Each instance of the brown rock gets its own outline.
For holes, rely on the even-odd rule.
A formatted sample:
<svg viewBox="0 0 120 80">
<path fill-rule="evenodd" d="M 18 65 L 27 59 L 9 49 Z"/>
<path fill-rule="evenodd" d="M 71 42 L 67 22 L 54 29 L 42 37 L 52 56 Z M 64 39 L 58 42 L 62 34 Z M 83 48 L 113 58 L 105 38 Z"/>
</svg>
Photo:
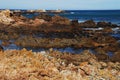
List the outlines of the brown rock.
<svg viewBox="0 0 120 80">
<path fill-rule="evenodd" d="M 97 25 L 99 27 L 104 27 L 111 26 L 111 23 L 103 22 L 98 22 Z"/>
<path fill-rule="evenodd" d="M 41 19 L 37 19 L 37 17 L 33 22 L 35 26 L 45 23 L 45 20 Z"/>
<path fill-rule="evenodd" d="M 63 24 L 69 25 L 70 24 L 70 20 L 66 18 L 58 16 L 54 16 L 53 18 L 52 16 L 52 22 L 51 20 L 52 23 Z"/>
<path fill-rule="evenodd" d="M 1 12 L 0 13 L 0 22 L 5 24 L 9 24 L 14 21 L 10 16 L 10 12 L 11 14 L 10 10 L 5 10 Z"/>
<path fill-rule="evenodd" d="M 112 32 L 112 28 L 108 27 L 105 27 L 103 30 L 104 33 L 112 33 L 113 31 Z"/>
<path fill-rule="evenodd" d="M 118 51 L 114 53 L 113 57 L 110 59 L 115 62 L 120 62 L 120 51 L 118 49 Z"/>
<path fill-rule="evenodd" d="M 84 50 L 81 54 L 80 52 L 81 60 L 82 58 L 87 61 L 88 60 L 92 58 L 92 59 L 96 59 L 95 55 L 93 54 L 88 50 Z"/>
<path fill-rule="evenodd" d="M 79 26 L 84 27 L 95 27 L 96 25 L 96 24 L 93 20 L 90 20 L 86 21 L 82 23 L 79 24 Z"/>
<path fill-rule="evenodd" d="M 103 66 L 103 68 L 107 67 L 107 64 L 105 62 L 100 62 L 102 68 Z"/>
<path fill-rule="evenodd" d="M 51 21 L 52 17 L 48 15 L 44 14 L 41 14 L 37 16 L 34 18 L 42 19 L 46 21 Z"/>
</svg>

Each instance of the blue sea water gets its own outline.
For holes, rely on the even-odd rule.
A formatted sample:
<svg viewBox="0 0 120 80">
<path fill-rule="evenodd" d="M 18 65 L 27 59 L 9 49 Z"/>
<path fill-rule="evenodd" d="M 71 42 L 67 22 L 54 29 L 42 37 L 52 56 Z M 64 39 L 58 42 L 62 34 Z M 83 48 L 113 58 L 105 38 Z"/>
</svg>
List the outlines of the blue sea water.
<svg viewBox="0 0 120 80">
<path fill-rule="evenodd" d="M 120 10 L 66 10 L 65 13 L 61 13 L 58 15 L 65 17 L 66 17 L 73 20 L 74 19 L 80 20 L 78 21 L 81 22 L 88 20 L 92 20 L 91 19 L 97 22 L 102 21 L 110 22 L 115 24 L 119 24 L 120 26 Z"/>
<path fill-rule="evenodd" d="M 116 24 L 120 25 L 120 10 L 65 10 L 65 12 L 57 14 L 57 15 L 61 15 L 60 16 L 68 18 L 72 20 L 75 19 L 79 20 L 79 22 L 83 22 L 87 20 L 93 20 L 97 22 L 102 21 L 110 22 Z M 31 17 L 38 15 L 36 14 L 31 14 L 27 15 L 29 14 L 25 15 L 24 13 L 24 16 L 26 16 L 30 18 L 33 18 Z M 57 13 L 46 13 L 52 16 L 56 14 Z"/>
</svg>

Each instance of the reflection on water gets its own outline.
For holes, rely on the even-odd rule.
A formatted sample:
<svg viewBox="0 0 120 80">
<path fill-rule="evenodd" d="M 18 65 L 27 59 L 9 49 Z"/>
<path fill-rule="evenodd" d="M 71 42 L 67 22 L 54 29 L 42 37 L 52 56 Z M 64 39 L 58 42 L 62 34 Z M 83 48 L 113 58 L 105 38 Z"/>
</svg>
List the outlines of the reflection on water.
<svg viewBox="0 0 120 80">
<path fill-rule="evenodd" d="M 81 49 L 76 49 L 71 47 L 68 47 L 64 48 L 53 48 L 53 50 L 56 50 L 62 52 L 74 53 L 78 53 L 77 54 L 82 52 L 84 49 L 80 48 Z M 11 44 L 10 44 L 7 46 L 3 46 L 4 50 L 9 50 L 13 49 L 20 50 L 24 48 L 19 46 L 18 46 L 13 43 Z M 31 51 L 35 52 L 48 51 L 50 49 L 42 48 L 38 48 L 28 47 L 24 47 L 28 50 L 33 50 Z M 2 44 L 2 40 L 0 40 L 0 46 Z"/>
<path fill-rule="evenodd" d="M 23 48 L 16 46 L 18 45 L 12 44 L 11 44 L 7 46 L 3 46 L 4 50 L 14 49 L 19 50 Z"/>
<path fill-rule="evenodd" d="M 61 52 L 65 52 L 72 53 L 80 53 L 84 50 L 82 48 L 80 49 L 75 49 L 71 47 L 67 47 L 65 48 L 53 48 L 53 50 L 57 50 Z"/>
<path fill-rule="evenodd" d="M 71 53 L 78 54 L 84 51 L 85 50 L 87 49 L 82 48 L 76 49 L 71 47 L 67 47 L 65 48 L 53 48 L 53 50 L 57 50 L 57 51 Z M 7 46 L 3 46 L 4 50 L 9 50 L 13 49 L 20 50 L 24 48 L 19 46 L 18 46 L 14 44 L 11 44 Z M 49 50 L 50 49 L 40 48 L 36 48 L 28 47 L 24 47 L 28 50 L 32 50 L 34 52 L 44 52 Z M 88 49 L 90 53 L 96 54 L 97 52 L 92 49 Z M 112 57 L 114 53 L 112 52 L 110 52 L 106 53 L 110 56 L 108 57 Z M 0 45 L 2 43 L 1 39 L 0 41 Z"/>
<path fill-rule="evenodd" d="M 76 49 L 71 47 L 67 47 L 65 48 L 53 48 L 53 50 L 56 50 L 62 52 L 74 53 L 78 53 L 76 54 L 83 52 L 81 51 L 86 50 L 82 48 Z M 23 49 L 23 47 L 18 46 L 14 44 L 14 40 L 10 40 L 8 41 L 12 43 L 6 46 L 3 46 L 4 50 L 14 49 L 19 50 Z M 28 50 L 33 50 L 31 51 L 35 52 L 48 51 L 50 49 L 40 48 L 36 48 L 28 47 L 24 47 Z M 120 42 L 120 34 L 109 34 L 112 36 L 118 39 L 118 42 Z M 96 53 L 93 49 L 89 49 L 90 52 L 94 54 Z M 108 55 L 111 56 L 114 54 L 112 52 L 108 52 Z M 0 40 L 0 45 L 2 45 L 2 40 Z"/>
</svg>

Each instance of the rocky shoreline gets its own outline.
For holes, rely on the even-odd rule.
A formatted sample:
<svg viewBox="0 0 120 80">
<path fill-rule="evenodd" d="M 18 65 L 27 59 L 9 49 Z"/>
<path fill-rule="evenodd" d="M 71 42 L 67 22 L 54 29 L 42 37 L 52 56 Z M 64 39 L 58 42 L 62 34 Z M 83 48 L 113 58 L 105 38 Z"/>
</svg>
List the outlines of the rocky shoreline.
<svg viewBox="0 0 120 80">
<path fill-rule="evenodd" d="M 78 48 L 89 49 L 93 49 L 99 53 L 101 53 L 103 51 L 104 54 L 110 52 L 114 53 L 119 52 L 120 44 L 117 38 L 114 37 L 109 34 L 114 34 L 118 33 L 119 35 L 120 28 L 118 25 L 110 23 L 104 22 L 100 22 L 96 23 L 92 20 L 84 21 L 86 22 L 79 23 L 78 20 L 74 20 L 70 21 L 69 19 L 63 17 L 57 16 L 59 15 L 51 16 L 42 13 L 39 15 L 31 19 L 23 16 L 21 12 L 17 13 L 13 11 L 8 10 L 4 10 L 0 12 L 0 40 L 2 40 L 2 45 L 5 46 L 9 45 L 10 44 L 15 44 L 18 46 L 24 47 L 43 48 L 62 48 L 69 47 Z M 9 42 L 12 40 L 13 40 L 13 42 Z M 117 31 L 119 32 L 116 32 Z"/>
<path fill-rule="evenodd" d="M 19 50 L 2 50 L 0 53 L 0 80 L 119 80 L 120 78 L 120 49 L 119 51 L 120 45 L 119 38 L 117 38 L 110 35 L 113 34 L 120 34 L 120 26 L 119 26 L 115 24 L 104 22 L 99 22 L 95 23 L 93 20 L 89 20 L 81 23 L 78 22 L 78 20 L 72 20 L 72 21 L 66 18 L 58 16 L 59 15 L 52 16 L 41 13 L 41 14 L 33 18 L 28 18 L 22 15 L 21 12 L 16 12 L 8 10 L 4 10 L 0 12 L 0 40 L 2 40 L 1 45 L 2 46 L 7 46 L 11 44 L 16 44 L 14 45 L 20 46 L 24 48 L 26 47 L 37 48 L 47 48 L 50 50 L 39 52 L 35 52 L 29 51 L 25 49 Z M 55 48 L 65 48 L 67 47 L 72 47 L 76 49 L 83 49 L 83 51 L 82 52 L 78 54 L 74 53 L 60 52 L 52 49 Z M 93 53 L 89 50 L 93 50 L 96 52 L 94 53 Z M 107 53 L 112 53 L 111 55 Z"/>
<path fill-rule="evenodd" d="M 23 50 L 7 50 L 3 52 L 0 52 L 0 79 L 3 80 L 51 80 L 90 80 L 111 80 L 119 80 L 120 78 L 120 63 L 118 62 L 112 63 L 114 62 L 108 62 L 98 61 L 98 59 L 92 54 L 88 51 L 87 50 L 85 51 L 81 54 L 73 54 L 63 53 L 50 49 L 49 51 L 45 52 L 41 52 L 35 53 L 37 52 L 28 51 L 25 49 L 21 49 Z"/>
</svg>

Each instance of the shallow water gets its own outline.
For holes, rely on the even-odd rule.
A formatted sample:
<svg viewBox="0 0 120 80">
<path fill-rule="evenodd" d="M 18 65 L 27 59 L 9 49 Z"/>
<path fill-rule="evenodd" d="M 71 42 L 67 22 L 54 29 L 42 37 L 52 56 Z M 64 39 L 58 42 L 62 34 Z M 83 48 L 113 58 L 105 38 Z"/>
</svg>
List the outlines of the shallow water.
<svg viewBox="0 0 120 80">
<path fill-rule="evenodd" d="M 111 36 L 119 40 L 120 40 L 120 34 L 111 34 Z"/>
<path fill-rule="evenodd" d="M 76 49 L 71 47 L 67 47 L 65 48 L 53 48 L 53 50 L 56 50 L 62 52 L 75 53 L 77 54 L 83 52 L 81 51 L 86 50 L 82 48 Z M 3 46 L 4 50 L 14 49 L 19 50 L 23 49 L 23 47 L 18 46 L 14 44 L 14 41 L 16 40 L 9 40 L 10 43 L 12 43 L 6 46 Z M 40 48 L 26 47 L 24 47 L 28 50 L 33 50 L 31 51 L 35 52 L 48 51 L 50 49 Z M 111 33 L 113 34 L 109 34 L 112 36 L 117 39 L 118 39 L 118 42 L 120 42 L 120 33 Z M 44 34 L 38 34 L 40 35 L 36 35 L 34 36 L 43 38 L 44 36 Z M 96 53 L 93 49 L 89 49 L 90 52 L 95 54 Z M 112 52 L 108 52 L 108 55 L 111 56 L 114 54 Z M 0 40 L 0 46 L 2 44 L 2 40 Z M 99 28 L 97 29 L 101 29 L 103 28 Z M 117 30 L 119 29 L 115 29 L 113 30 Z M 89 29 L 89 28 L 85 28 L 88 29 Z M 92 28 L 90 28 L 90 29 L 91 29 Z M 96 29 L 96 28 L 95 27 L 95 29 Z"/>
<path fill-rule="evenodd" d="M 65 52 L 69 53 L 78 54 L 84 51 L 85 50 L 89 50 L 90 52 L 91 53 L 96 54 L 97 52 L 92 49 L 86 49 L 82 48 L 76 49 L 72 47 L 68 47 L 64 48 L 53 48 L 53 50 L 56 50 L 61 52 Z M 19 46 L 18 46 L 12 43 L 12 44 L 7 45 L 9 46 L 3 46 L 4 50 L 20 50 L 24 48 Z M 39 48 L 27 47 L 23 47 L 26 48 L 28 50 L 32 50 L 34 52 L 38 52 L 49 51 L 49 49 L 43 48 Z M 107 53 L 111 58 L 113 56 L 113 52 L 109 52 Z M 0 46 L 2 42 L 0 39 Z"/>
<path fill-rule="evenodd" d="M 82 52 L 84 49 L 80 48 L 81 49 L 76 49 L 71 47 L 67 47 L 65 48 L 53 48 L 53 50 L 56 50 L 62 52 L 75 53 L 77 54 Z M 4 50 L 12 50 L 10 49 L 14 50 L 12 49 L 20 50 L 24 48 L 19 46 L 18 46 L 13 43 L 6 46 L 3 46 Z M 33 50 L 31 51 L 35 52 L 48 51 L 50 49 L 43 48 L 39 48 L 27 47 L 23 47 L 26 48 L 28 50 Z M 0 46 L 2 44 L 2 40 L 0 40 Z M 15 41 L 13 40 L 9 40 L 13 42 Z"/>
</svg>

